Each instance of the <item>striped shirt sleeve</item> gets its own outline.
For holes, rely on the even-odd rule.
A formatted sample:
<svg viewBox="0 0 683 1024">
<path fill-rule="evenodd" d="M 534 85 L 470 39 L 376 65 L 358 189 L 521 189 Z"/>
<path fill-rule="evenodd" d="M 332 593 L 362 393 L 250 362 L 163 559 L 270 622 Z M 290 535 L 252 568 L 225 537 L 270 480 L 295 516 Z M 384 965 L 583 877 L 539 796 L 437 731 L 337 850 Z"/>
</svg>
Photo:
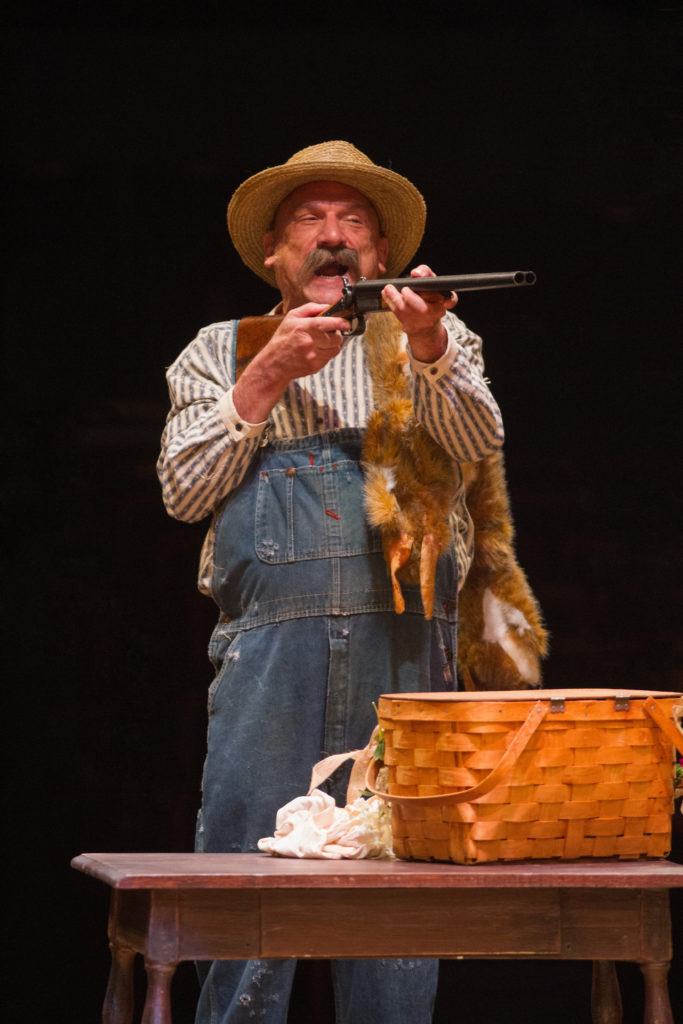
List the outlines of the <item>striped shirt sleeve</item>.
<svg viewBox="0 0 683 1024">
<path fill-rule="evenodd" d="M 417 417 L 435 440 L 455 459 L 463 462 L 479 460 L 499 449 L 503 445 L 504 433 L 501 414 L 484 377 L 484 369 L 481 339 L 467 328 L 454 314 L 448 313 L 444 319 L 448 335 L 448 346 L 443 356 L 433 364 L 424 364 L 411 357 L 414 405 Z"/>
<path fill-rule="evenodd" d="M 205 327 L 166 372 L 172 407 L 166 420 L 157 467 L 165 508 L 175 518 L 190 522 L 198 521 L 213 512 L 221 502 L 242 480 L 257 449 L 266 424 L 249 424 L 238 417 L 232 403 L 233 373 L 231 363 L 236 321 Z"/>
</svg>

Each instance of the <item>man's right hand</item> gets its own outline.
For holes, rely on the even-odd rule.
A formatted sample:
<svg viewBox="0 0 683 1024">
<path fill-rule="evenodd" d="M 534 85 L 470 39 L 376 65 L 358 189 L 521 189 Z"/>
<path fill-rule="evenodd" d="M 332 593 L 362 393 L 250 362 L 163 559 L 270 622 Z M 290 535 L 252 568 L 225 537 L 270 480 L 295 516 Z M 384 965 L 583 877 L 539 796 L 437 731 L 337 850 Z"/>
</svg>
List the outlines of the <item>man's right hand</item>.
<svg viewBox="0 0 683 1024">
<path fill-rule="evenodd" d="M 317 372 L 340 352 L 343 340 L 340 332 L 348 328 L 348 323 L 344 318 L 322 316 L 327 306 L 316 303 L 307 303 L 288 312 L 270 340 L 246 368 L 236 385 L 233 394 L 233 400 L 237 413 L 251 424 L 266 421 L 272 409 L 278 402 L 291 380 Z"/>
</svg>

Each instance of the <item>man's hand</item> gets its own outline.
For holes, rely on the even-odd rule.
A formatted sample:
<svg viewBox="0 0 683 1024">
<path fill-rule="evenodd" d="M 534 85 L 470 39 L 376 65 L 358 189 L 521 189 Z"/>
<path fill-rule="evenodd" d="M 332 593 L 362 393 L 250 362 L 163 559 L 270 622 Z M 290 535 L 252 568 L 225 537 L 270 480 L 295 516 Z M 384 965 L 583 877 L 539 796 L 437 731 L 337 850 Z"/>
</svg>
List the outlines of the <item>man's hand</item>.
<svg viewBox="0 0 683 1024">
<path fill-rule="evenodd" d="M 400 291 L 388 284 L 382 294 L 386 306 L 395 314 L 408 338 L 412 353 L 417 360 L 427 363 L 436 361 L 445 352 L 447 345 L 447 332 L 441 321 L 446 311 L 457 304 L 457 297 L 453 292 L 448 299 L 437 293 L 420 293 L 417 279 L 436 276 L 432 270 L 425 265 L 421 265 L 411 271 L 411 276 L 417 280 L 415 288 L 404 288 Z"/>
<path fill-rule="evenodd" d="M 341 331 L 349 328 L 345 318 L 320 316 L 327 307 L 317 303 L 307 303 L 288 312 L 268 343 L 246 368 L 235 387 L 233 394 L 233 401 L 238 414 L 251 424 L 265 421 L 292 379 L 316 373 L 340 352 L 343 341 Z"/>
</svg>

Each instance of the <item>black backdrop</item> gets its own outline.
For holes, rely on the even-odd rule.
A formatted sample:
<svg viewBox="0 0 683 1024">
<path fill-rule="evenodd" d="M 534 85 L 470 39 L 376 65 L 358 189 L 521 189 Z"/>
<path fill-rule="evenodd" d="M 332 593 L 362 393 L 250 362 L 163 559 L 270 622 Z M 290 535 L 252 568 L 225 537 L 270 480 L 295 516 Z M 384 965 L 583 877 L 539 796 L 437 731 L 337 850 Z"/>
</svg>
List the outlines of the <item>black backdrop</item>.
<svg viewBox="0 0 683 1024">
<path fill-rule="evenodd" d="M 459 313 L 485 337 L 486 367 L 506 419 L 508 472 L 520 554 L 553 634 L 545 685 L 681 688 L 678 397 L 680 374 L 681 113 L 674 85 L 681 69 L 680 12 L 674 3 L 423 1 L 420 5 L 278 6 L 180 2 L 104 12 L 85 4 L 13 3 L 4 22 L 7 260 L 5 280 L 4 492 L 7 520 L 5 777 L 8 783 L 8 889 L 17 906 L 10 922 L 17 967 L 4 972 L 9 1019 L 68 1020 L 74 1024 L 97 1019 L 107 971 L 105 888 L 69 870 L 70 857 L 87 850 L 185 850 L 191 848 L 205 736 L 206 644 L 215 612 L 193 587 L 203 527 L 174 523 L 163 512 L 153 466 L 167 403 L 163 370 L 204 323 L 268 309 L 274 294 L 244 268 L 231 249 L 224 225 L 225 200 L 245 177 L 311 143 L 341 137 L 418 183 L 429 205 L 428 229 L 418 256 L 442 273 L 531 268 L 539 275 L 535 289 L 462 297 Z M 587 1021 L 588 964 L 447 964 L 436 1017 L 466 1021 Z M 297 1020 L 327 1020 L 318 973 L 310 973 Z M 683 906 L 674 902 L 679 951 L 671 986 L 677 1014 L 683 1019 Z M 177 975 L 177 1024 L 190 1020 L 195 981 L 189 965 Z M 636 1021 L 640 984 L 636 969 L 624 968 L 625 1022 Z M 674 858 L 683 860 L 680 814 L 674 827 Z"/>
</svg>

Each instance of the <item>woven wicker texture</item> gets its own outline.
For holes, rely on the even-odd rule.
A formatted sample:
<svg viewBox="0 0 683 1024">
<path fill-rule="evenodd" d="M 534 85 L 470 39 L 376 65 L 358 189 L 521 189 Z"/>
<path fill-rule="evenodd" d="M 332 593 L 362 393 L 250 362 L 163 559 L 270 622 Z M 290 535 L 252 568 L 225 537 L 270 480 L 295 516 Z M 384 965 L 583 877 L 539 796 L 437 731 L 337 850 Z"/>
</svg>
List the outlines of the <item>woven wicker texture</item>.
<svg viewBox="0 0 683 1024">
<path fill-rule="evenodd" d="M 382 696 L 379 705 L 379 720 L 385 736 L 385 753 L 395 852 L 398 858 L 478 863 L 502 860 L 665 857 L 670 849 L 674 781 L 674 743 L 678 746 L 672 708 L 681 695 L 631 690 L 626 702 L 617 691 L 569 690 L 513 695 L 507 693 Z M 489 790 L 467 802 L 451 802 L 445 795 L 462 800 L 463 790 Z M 654 695 L 657 717 L 669 727 L 667 733 L 646 708 Z M 501 774 L 499 768 L 503 754 L 513 765 Z"/>
</svg>

